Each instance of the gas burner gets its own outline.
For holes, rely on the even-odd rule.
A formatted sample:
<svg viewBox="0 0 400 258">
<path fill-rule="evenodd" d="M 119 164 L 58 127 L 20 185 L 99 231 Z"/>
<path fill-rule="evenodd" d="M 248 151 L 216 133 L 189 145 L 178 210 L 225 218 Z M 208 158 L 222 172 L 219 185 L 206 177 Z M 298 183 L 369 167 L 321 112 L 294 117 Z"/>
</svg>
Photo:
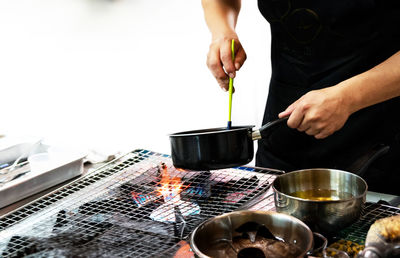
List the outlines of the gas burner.
<svg viewBox="0 0 400 258">
<path fill-rule="evenodd" d="M 234 235 L 235 235 L 227 248 L 226 253 L 229 257 L 248 258 L 262 258 L 266 257 L 287 258 L 294 258 L 298 257 L 299 249 L 298 247 L 292 244 L 284 242 L 276 238 L 265 225 L 254 222 L 247 222 L 235 230 Z"/>
</svg>

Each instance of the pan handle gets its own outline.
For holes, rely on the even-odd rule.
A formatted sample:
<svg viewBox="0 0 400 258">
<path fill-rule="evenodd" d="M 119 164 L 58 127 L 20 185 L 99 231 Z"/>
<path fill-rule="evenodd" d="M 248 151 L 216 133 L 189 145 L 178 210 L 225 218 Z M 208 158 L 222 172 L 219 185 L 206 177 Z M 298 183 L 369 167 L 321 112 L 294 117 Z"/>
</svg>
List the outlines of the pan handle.
<svg viewBox="0 0 400 258">
<path fill-rule="evenodd" d="M 372 163 L 379 158 L 383 156 L 390 150 L 390 146 L 388 146 L 384 144 L 380 144 L 376 145 L 370 149 L 362 156 L 351 165 L 345 170 L 354 173 L 362 177 L 367 171 Z"/>
<path fill-rule="evenodd" d="M 261 132 L 283 122 L 284 122 L 288 120 L 289 116 L 285 117 L 269 122 L 264 125 L 259 129 L 252 132 L 252 140 L 258 140 L 262 139 Z"/>
<path fill-rule="evenodd" d="M 309 251 L 308 255 L 312 255 L 323 252 L 327 247 L 328 241 L 326 237 L 321 234 L 316 232 L 312 232 L 314 236 L 314 243 L 315 245 L 315 237 L 320 239 L 320 246 L 315 247 L 315 246 L 312 247 L 314 248 L 310 251 Z"/>
</svg>

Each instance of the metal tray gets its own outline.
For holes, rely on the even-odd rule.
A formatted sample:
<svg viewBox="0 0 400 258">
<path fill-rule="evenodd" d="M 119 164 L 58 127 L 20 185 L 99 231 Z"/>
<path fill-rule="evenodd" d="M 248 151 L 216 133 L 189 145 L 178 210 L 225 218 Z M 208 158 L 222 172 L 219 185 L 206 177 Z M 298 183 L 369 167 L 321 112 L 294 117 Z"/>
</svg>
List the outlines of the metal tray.
<svg viewBox="0 0 400 258">
<path fill-rule="evenodd" d="M 74 158 L 68 159 L 64 162 L 62 162 L 56 167 L 50 169 L 35 173 L 28 172 L 24 175 L 9 182 L 0 187 L 0 208 L 4 207 L 18 201 L 56 185 L 74 177 L 81 175 L 83 171 L 83 161 L 86 155 L 85 152 L 77 155 Z M 42 144 L 35 152 L 44 152 L 51 146 Z"/>
</svg>

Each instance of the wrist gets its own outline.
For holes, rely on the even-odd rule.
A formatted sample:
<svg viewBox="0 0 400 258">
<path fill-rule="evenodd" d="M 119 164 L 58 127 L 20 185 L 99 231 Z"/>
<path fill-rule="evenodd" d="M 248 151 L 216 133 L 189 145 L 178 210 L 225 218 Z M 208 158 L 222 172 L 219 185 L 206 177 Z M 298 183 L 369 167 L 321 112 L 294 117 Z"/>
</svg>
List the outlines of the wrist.
<svg viewBox="0 0 400 258">
<path fill-rule="evenodd" d="M 238 37 L 235 31 L 231 30 L 220 30 L 222 31 L 217 31 L 212 33 L 212 41 L 220 41 L 231 40 L 233 39 L 238 40 Z"/>
<path fill-rule="evenodd" d="M 341 99 L 342 104 L 347 113 L 350 115 L 358 111 L 363 108 L 362 103 L 362 96 L 360 90 L 359 92 L 358 82 L 357 82 L 352 79 L 349 79 L 342 82 L 337 85 L 340 93 Z"/>
</svg>

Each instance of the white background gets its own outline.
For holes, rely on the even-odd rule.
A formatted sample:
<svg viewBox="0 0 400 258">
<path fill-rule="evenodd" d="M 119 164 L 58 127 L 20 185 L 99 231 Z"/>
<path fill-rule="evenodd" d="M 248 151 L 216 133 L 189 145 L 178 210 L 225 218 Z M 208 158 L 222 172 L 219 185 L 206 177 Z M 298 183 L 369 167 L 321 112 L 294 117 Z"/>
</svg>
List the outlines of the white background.
<svg viewBox="0 0 400 258">
<path fill-rule="evenodd" d="M 228 115 L 228 94 L 220 89 L 206 66 L 206 57 L 211 37 L 205 23 L 200 0 L 0 0 L 0 107 L 1 113 L 0 134 L 33 135 L 90 149 L 109 152 L 120 151 L 124 152 L 142 148 L 169 154 L 170 150 L 168 134 L 186 130 L 226 126 Z M 253 125 L 260 126 L 267 96 L 270 71 L 269 53 L 270 49 L 269 26 L 257 9 L 257 0 L 244 0 L 237 28 L 239 36 L 248 56 L 246 64 L 238 73 L 234 83 L 236 90 L 233 98 L 232 125 Z"/>
</svg>

